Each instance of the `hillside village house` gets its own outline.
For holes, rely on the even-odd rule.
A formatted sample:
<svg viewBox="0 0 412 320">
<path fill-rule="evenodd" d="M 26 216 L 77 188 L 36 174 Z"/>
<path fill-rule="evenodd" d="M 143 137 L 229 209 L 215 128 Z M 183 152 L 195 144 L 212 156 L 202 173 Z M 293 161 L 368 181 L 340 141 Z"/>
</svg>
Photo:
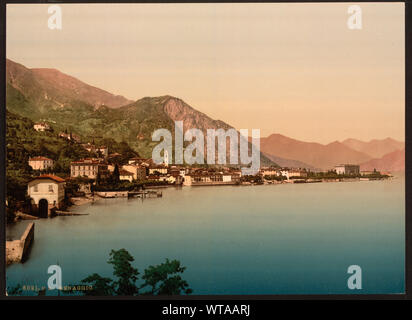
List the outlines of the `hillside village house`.
<svg viewBox="0 0 412 320">
<path fill-rule="evenodd" d="M 33 127 L 36 131 L 47 131 L 51 129 L 49 125 L 47 123 L 43 122 L 37 122 L 39 123 L 35 123 Z"/>
<path fill-rule="evenodd" d="M 45 170 L 49 168 L 52 168 L 54 164 L 54 161 L 51 159 L 45 157 L 39 156 L 40 157 L 29 158 L 28 163 L 29 166 L 34 170 Z"/>
<path fill-rule="evenodd" d="M 50 216 L 51 209 L 56 208 L 62 208 L 63 202 L 65 195 L 65 180 L 55 175 L 45 174 L 35 178 L 28 183 L 28 194 L 32 201 L 32 210 L 38 213 L 39 217 L 46 217 Z"/>
<path fill-rule="evenodd" d="M 96 179 L 98 174 L 100 174 L 102 178 L 108 174 L 108 166 L 101 161 L 97 159 L 83 159 L 83 160 L 71 162 L 71 177 L 87 177 L 91 179 Z"/>
<path fill-rule="evenodd" d="M 152 166 L 154 164 L 152 159 L 148 159 L 136 157 L 132 158 L 131 157 L 128 161 L 128 164 L 132 164 L 139 165 L 147 167 Z"/>
<path fill-rule="evenodd" d="M 97 147 L 95 145 L 88 143 L 82 144 L 83 145 L 81 146 L 89 152 L 100 153 L 100 156 L 106 158 L 109 156 L 109 150 L 107 146 L 103 146 Z"/>
<path fill-rule="evenodd" d="M 142 181 L 146 180 L 146 167 L 138 165 L 132 164 L 128 164 L 130 165 L 124 165 L 123 164 L 122 169 L 130 172 L 133 174 L 133 179 L 138 181 Z"/>
<path fill-rule="evenodd" d="M 82 144 L 82 147 L 89 152 L 93 152 L 95 148 L 95 146 L 89 143 L 86 143 Z"/>
<path fill-rule="evenodd" d="M 100 153 L 102 157 L 107 158 L 109 154 L 109 152 L 108 147 L 104 146 L 100 146 L 102 147 L 97 147 L 95 151 L 96 153 Z"/>
<path fill-rule="evenodd" d="M 360 173 L 360 166 L 358 165 L 346 164 L 343 164 L 335 166 L 335 170 L 337 174 L 343 174 L 352 175 L 356 175 Z"/>
<path fill-rule="evenodd" d="M 76 142 L 80 142 L 81 140 L 80 136 L 77 135 L 72 133 L 68 133 L 60 132 L 59 135 L 59 137 L 64 138 L 68 140 L 74 141 Z"/>
</svg>

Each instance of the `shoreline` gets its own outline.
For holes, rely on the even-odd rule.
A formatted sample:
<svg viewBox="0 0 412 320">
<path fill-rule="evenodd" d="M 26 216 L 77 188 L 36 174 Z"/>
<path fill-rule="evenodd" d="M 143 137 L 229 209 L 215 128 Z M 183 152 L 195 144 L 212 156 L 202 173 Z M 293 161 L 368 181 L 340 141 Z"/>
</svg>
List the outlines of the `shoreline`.
<svg viewBox="0 0 412 320">
<path fill-rule="evenodd" d="M 378 181 L 391 180 L 396 179 L 396 175 L 384 178 L 348 178 L 326 179 L 292 179 L 280 181 L 274 180 L 266 180 L 261 183 L 244 182 L 237 184 L 227 184 L 223 185 L 219 184 L 214 185 L 214 184 L 203 185 L 201 184 L 197 185 L 185 186 L 167 185 L 159 187 L 159 186 L 152 188 L 154 189 L 174 187 L 181 188 L 190 187 L 194 187 L 199 188 L 199 187 L 228 186 L 237 186 L 241 187 L 250 186 L 275 185 L 305 184 L 323 183 L 344 182 L 353 182 L 374 181 Z M 82 197 L 72 197 L 69 199 L 70 203 L 66 209 L 68 213 L 72 211 L 72 207 L 82 206 L 87 204 L 94 203 L 99 200 L 104 199 L 95 194 L 93 195 L 89 195 Z M 16 216 L 17 218 L 14 222 L 9 224 L 17 223 L 26 220 L 35 220 L 40 219 L 39 217 L 21 213 L 17 212 Z M 111 198 L 105 198 L 108 199 L 113 199 L 126 198 L 124 197 L 115 197 Z M 54 216 L 65 216 L 64 214 Z M 116 191 L 106 191 L 109 192 L 118 192 Z M 75 215 L 73 214 L 66 214 L 69 215 Z M 7 225 L 10 223 L 5 223 Z"/>
</svg>

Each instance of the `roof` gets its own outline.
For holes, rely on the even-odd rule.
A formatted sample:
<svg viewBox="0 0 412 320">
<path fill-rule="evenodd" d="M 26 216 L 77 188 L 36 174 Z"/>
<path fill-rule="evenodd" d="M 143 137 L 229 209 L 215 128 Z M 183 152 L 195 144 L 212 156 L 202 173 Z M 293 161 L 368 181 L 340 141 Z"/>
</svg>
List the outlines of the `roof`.
<svg viewBox="0 0 412 320">
<path fill-rule="evenodd" d="M 78 161 L 73 161 L 72 160 L 71 165 L 80 164 L 95 165 L 99 164 L 103 164 L 102 161 L 95 159 L 83 159 Z"/>
<path fill-rule="evenodd" d="M 119 175 L 122 176 L 133 176 L 133 173 L 130 172 L 126 170 L 119 170 Z"/>
<path fill-rule="evenodd" d="M 42 179 L 47 180 L 45 179 L 50 179 L 58 183 L 62 183 L 65 182 L 65 179 L 62 178 L 51 174 L 43 174 L 37 177 L 35 177 L 30 181 L 39 180 L 37 179 Z"/>
<path fill-rule="evenodd" d="M 52 161 L 54 160 L 41 156 L 37 156 L 39 157 L 29 158 L 29 161 Z"/>
</svg>

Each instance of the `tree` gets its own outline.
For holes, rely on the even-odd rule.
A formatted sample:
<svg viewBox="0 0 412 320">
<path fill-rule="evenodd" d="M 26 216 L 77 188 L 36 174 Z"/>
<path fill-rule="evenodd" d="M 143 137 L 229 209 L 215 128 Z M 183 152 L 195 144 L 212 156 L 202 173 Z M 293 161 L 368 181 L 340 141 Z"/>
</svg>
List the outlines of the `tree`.
<svg viewBox="0 0 412 320">
<path fill-rule="evenodd" d="M 91 284 L 91 290 L 85 290 L 84 293 L 87 296 L 110 296 L 114 295 L 114 292 L 112 284 L 113 281 L 109 278 L 105 278 L 95 273 L 80 281 L 83 283 L 87 283 Z"/>
<path fill-rule="evenodd" d="M 86 295 L 100 296 L 113 295 L 136 295 L 140 294 L 147 295 L 173 295 L 188 294 L 193 293 L 187 282 L 181 278 L 181 274 L 187 269 L 177 260 L 172 260 L 166 259 L 166 262 L 155 266 L 150 266 L 145 270 L 142 278 L 144 282 L 140 287 L 136 284 L 139 274 L 138 269 L 131 266 L 134 259 L 126 249 L 119 250 L 111 250 L 108 263 L 113 265 L 113 275 L 117 278 L 114 280 L 103 277 L 95 273 L 82 280 L 82 283 L 90 285 L 92 289 L 88 289 L 81 291 Z M 151 290 L 144 292 L 140 291 L 147 287 Z"/>
<path fill-rule="evenodd" d="M 114 290 L 117 295 L 133 295 L 138 293 L 138 287 L 134 284 L 138 278 L 139 273 L 137 269 L 132 267 L 131 263 L 135 259 L 130 255 L 128 251 L 124 249 L 118 250 L 112 250 L 110 253 L 110 258 L 108 263 L 113 265 L 114 270 L 113 274 L 119 279 L 113 282 Z"/>
<path fill-rule="evenodd" d="M 181 266 L 179 260 L 174 260 L 170 261 L 166 258 L 166 262 L 156 266 L 149 266 L 144 272 L 142 279 L 146 281 L 141 288 L 148 286 L 152 289 L 147 293 L 152 295 L 156 294 L 163 295 L 180 295 L 183 291 L 183 293 L 188 294 L 192 293 L 192 289 L 190 289 L 188 283 L 184 280 L 183 280 L 179 274 L 184 272 L 186 268 Z"/>
<path fill-rule="evenodd" d="M 113 177 L 114 183 L 116 183 L 120 182 L 120 173 L 118 164 L 116 164 L 113 172 Z"/>
</svg>

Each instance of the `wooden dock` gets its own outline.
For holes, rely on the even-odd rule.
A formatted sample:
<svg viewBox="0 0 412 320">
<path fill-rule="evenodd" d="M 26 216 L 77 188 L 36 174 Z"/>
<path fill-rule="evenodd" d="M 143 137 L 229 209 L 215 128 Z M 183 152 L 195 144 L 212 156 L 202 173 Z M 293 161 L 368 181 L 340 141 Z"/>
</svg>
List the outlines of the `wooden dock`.
<svg viewBox="0 0 412 320">
<path fill-rule="evenodd" d="M 161 191 L 151 190 L 144 190 L 142 191 L 132 191 L 128 192 L 128 198 L 157 198 L 162 197 L 162 193 Z"/>
</svg>

